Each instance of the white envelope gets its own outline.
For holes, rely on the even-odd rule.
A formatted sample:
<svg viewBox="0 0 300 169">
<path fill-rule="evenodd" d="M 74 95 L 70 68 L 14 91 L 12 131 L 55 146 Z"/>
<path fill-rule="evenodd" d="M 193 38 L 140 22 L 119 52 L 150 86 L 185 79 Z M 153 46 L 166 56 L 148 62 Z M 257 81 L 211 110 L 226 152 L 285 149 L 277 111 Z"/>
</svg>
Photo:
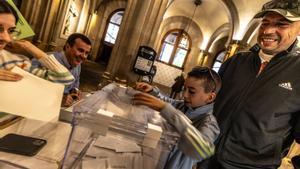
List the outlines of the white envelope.
<svg viewBox="0 0 300 169">
<path fill-rule="evenodd" d="M 58 120 L 59 113 L 62 99 L 63 95 L 64 86 L 61 84 L 57 84 L 40 78 L 25 71 L 18 67 L 13 67 L 12 71 L 19 74 L 23 76 L 23 79 L 17 82 L 0 81 L 0 111 L 33 119 L 44 121 L 49 121 Z"/>
</svg>

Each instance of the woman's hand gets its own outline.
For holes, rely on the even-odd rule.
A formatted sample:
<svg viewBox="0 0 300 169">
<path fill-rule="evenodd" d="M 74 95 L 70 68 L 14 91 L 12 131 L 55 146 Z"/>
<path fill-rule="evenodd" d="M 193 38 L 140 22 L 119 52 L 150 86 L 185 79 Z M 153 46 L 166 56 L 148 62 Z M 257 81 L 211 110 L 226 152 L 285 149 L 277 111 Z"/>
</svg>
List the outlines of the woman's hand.
<svg viewBox="0 0 300 169">
<path fill-rule="evenodd" d="M 7 70 L 1 69 L 0 70 L 0 80 L 7 81 L 18 81 L 22 79 L 23 78 L 22 76 L 18 74 Z"/>
<path fill-rule="evenodd" d="M 133 98 L 133 103 L 137 105 L 145 105 L 155 110 L 159 111 L 163 109 L 165 107 L 166 103 L 163 101 L 149 94 L 145 93 L 137 93 L 139 94 L 135 94 Z"/>
<path fill-rule="evenodd" d="M 27 47 L 26 47 L 30 42 L 23 40 L 17 40 L 19 41 L 14 41 L 7 44 L 5 48 L 7 50 L 13 53 L 17 54 L 21 54 L 27 56 L 29 54 L 26 50 Z"/>
<path fill-rule="evenodd" d="M 13 53 L 20 54 L 27 56 L 29 55 L 32 56 L 37 59 L 41 59 L 40 58 L 45 56 L 47 54 L 41 50 L 34 45 L 30 42 L 25 40 L 17 40 L 19 41 L 14 41 L 6 45 L 5 49 Z"/>
</svg>

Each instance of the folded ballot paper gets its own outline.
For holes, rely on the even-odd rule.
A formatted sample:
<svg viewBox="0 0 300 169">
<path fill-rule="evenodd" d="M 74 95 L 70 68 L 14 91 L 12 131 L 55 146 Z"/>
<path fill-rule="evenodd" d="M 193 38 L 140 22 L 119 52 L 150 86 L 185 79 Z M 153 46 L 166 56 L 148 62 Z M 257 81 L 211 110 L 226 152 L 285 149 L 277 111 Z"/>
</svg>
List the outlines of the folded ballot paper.
<svg viewBox="0 0 300 169">
<path fill-rule="evenodd" d="M 58 119 L 60 108 L 64 87 L 63 85 L 47 81 L 31 74 L 25 71 L 18 67 L 14 67 L 11 71 L 19 74 L 23 76 L 23 79 L 17 82 L 4 81 L 0 81 L 0 112 L 5 112 L 16 115 L 21 116 L 32 119 L 44 121 L 54 121 Z"/>
</svg>

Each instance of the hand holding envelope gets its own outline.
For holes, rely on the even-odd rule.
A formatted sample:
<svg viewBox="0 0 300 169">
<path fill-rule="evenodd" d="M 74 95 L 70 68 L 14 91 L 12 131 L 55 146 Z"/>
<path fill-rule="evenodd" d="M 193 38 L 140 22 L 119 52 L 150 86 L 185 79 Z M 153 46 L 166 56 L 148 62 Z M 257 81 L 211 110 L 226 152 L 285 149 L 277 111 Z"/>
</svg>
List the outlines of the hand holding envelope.
<svg viewBox="0 0 300 169">
<path fill-rule="evenodd" d="M 7 81 L 18 81 L 22 79 L 22 76 L 16 73 L 12 72 L 8 70 L 0 69 L 0 80 Z"/>
</svg>

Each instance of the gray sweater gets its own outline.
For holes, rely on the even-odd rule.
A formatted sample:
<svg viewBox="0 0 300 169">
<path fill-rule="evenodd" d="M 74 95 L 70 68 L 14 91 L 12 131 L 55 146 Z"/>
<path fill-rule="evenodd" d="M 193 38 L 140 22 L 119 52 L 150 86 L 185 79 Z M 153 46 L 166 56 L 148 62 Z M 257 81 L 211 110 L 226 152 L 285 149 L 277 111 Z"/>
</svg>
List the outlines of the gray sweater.
<svg viewBox="0 0 300 169">
<path fill-rule="evenodd" d="M 175 100 L 165 96 L 160 93 L 157 87 L 153 89 L 152 94 L 169 103 L 161 110 L 160 114 L 177 130 L 181 137 L 179 143 L 172 150 L 168 158 L 168 160 L 165 166 L 165 169 L 191 169 L 193 165 L 213 155 L 214 151 L 214 142 L 218 136 L 220 131 L 217 122 L 215 118 L 212 114 L 213 107 L 213 103 L 194 109 L 188 107 L 184 104 L 183 100 Z"/>
</svg>

